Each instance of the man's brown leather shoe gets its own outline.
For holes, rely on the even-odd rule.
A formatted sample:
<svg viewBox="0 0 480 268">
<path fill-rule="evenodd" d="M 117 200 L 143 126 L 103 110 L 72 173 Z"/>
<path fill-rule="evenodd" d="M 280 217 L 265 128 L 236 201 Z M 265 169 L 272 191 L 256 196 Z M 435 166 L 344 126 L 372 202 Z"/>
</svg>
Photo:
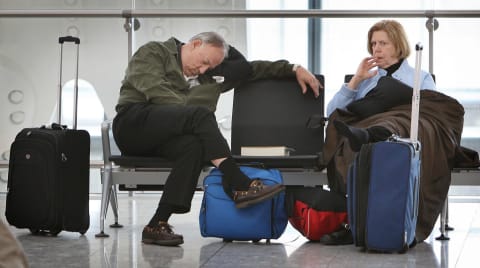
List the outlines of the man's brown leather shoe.
<svg viewBox="0 0 480 268">
<path fill-rule="evenodd" d="M 142 242 L 146 244 L 155 244 L 165 246 L 175 246 L 183 244 L 183 235 L 176 234 L 172 231 L 172 227 L 168 223 L 160 222 L 157 226 L 153 227 L 145 226 L 142 232 Z"/>
<path fill-rule="evenodd" d="M 274 197 L 277 194 L 284 190 L 285 186 L 280 184 L 270 185 L 264 185 L 262 181 L 257 179 L 253 181 L 250 185 L 249 189 L 245 191 L 234 191 L 234 195 L 233 199 L 237 208 L 244 208 Z"/>
</svg>

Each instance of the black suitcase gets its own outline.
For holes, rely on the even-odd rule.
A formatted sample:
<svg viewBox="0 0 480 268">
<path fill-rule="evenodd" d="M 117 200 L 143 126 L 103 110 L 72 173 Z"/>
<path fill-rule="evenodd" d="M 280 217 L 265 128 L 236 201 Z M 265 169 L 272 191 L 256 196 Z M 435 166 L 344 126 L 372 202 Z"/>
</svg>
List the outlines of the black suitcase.
<svg viewBox="0 0 480 268">
<path fill-rule="evenodd" d="M 59 38 L 60 48 L 60 76 L 59 91 L 58 124 L 53 123 L 50 127 L 30 128 L 23 129 L 16 137 L 11 146 L 8 177 L 8 188 L 5 213 L 7 221 L 12 225 L 18 228 L 28 228 L 33 234 L 46 233 L 57 236 L 62 230 L 76 232 L 83 234 L 88 230 L 90 222 L 89 211 L 89 177 L 90 137 L 88 131 L 76 129 L 76 119 L 78 88 L 78 53 L 80 40 L 75 37 L 68 36 Z M 75 42 L 77 51 L 76 64 L 76 74 L 74 92 L 74 111 L 73 130 L 61 125 L 62 59 L 64 42 Z"/>
</svg>

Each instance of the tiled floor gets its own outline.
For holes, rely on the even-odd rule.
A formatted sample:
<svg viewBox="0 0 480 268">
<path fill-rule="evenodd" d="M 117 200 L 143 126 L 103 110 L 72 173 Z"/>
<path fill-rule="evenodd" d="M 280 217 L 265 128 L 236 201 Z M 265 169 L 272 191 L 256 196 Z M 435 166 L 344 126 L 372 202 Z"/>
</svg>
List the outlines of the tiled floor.
<svg viewBox="0 0 480 268">
<path fill-rule="evenodd" d="M 100 195 L 91 195 L 90 207 L 91 227 L 84 236 L 77 233 L 62 232 L 56 237 L 41 237 L 31 235 L 27 229 L 10 228 L 22 244 L 32 267 L 193 267 L 407 267 L 479 267 L 480 223 L 480 200 L 476 198 L 450 197 L 450 224 L 456 229 L 448 234 L 451 240 L 442 242 L 435 240 L 439 233 L 437 227 L 427 240 L 405 254 L 383 254 L 362 252 L 352 245 L 342 246 L 326 246 L 316 243 L 310 243 L 295 230 L 288 226 L 284 234 L 277 240 L 273 240 L 272 244 L 243 242 L 223 243 L 221 239 L 200 237 L 198 221 L 198 213 L 203 192 L 198 192 L 195 196 L 191 213 L 173 216 L 171 221 L 176 231 L 184 235 L 185 243 L 179 247 L 164 247 L 152 245 L 145 245 L 140 242 L 142 228 L 153 212 L 158 201 L 158 194 L 152 193 L 134 195 L 130 197 L 126 194 L 121 194 L 119 199 L 120 211 L 120 223 L 124 225 L 122 229 L 105 228 L 110 238 L 96 238 L 95 234 L 99 231 L 99 221 Z M 0 194 L 0 218 L 5 221 L 4 211 L 5 207 L 5 194 Z M 112 223 L 112 213 L 108 213 L 107 224 Z"/>
</svg>

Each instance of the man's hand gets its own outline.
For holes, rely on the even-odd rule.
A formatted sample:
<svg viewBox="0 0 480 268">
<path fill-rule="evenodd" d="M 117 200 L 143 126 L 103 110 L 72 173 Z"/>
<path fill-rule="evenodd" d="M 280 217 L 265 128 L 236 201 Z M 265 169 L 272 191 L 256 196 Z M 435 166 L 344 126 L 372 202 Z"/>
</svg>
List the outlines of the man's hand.
<svg viewBox="0 0 480 268">
<path fill-rule="evenodd" d="M 307 85 L 311 88 L 316 98 L 317 96 L 318 98 L 320 88 L 324 89 L 323 88 L 323 85 L 321 85 L 319 80 L 311 73 L 306 69 L 301 66 L 297 66 L 299 67 L 296 70 L 296 77 L 299 84 L 302 89 L 302 93 L 305 94 L 307 91 Z"/>
</svg>

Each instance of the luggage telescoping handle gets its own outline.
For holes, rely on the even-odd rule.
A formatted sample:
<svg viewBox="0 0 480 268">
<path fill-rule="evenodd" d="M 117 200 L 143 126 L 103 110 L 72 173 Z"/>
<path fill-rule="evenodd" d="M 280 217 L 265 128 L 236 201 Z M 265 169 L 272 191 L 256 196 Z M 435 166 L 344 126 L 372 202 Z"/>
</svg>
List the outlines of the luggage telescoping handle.
<svg viewBox="0 0 480 268">
<path fill-rule="evenodd" d="M 417 43 L 415 47 L 416 53 L 415 70 L 413 90 L 412 101 L 411 121 L 410 136 L 411 141 L 416 144 L 418 140 L 418 129 L 419 115 L 420 93 L 420 85 L 421 63 L 421 59 L 423 47 L 421 43 Z"/>
<path fill-rule="evenodd" d="M 79 43 L 80 45 L 80 39 L 77 37 L 70 36 L 67 36 L 63 37 L 59 37 L 59 43 L 62 44 L 65 42 L 73 42 L 78 45 Z"/>
<path fill-rule="evenodd" d="M 62 73 L 63 65 L 62 67 L 63 55 L 63 44 L 66 42 L 74 42 L 77 46 L 75 74 L 74 96 L 73 111 L 73 124 L 72 128 L 77 130 L 77 117 L 78 95 L 78 79 L 79 57 L 79 48 L 80 40 L 78 37 L 68 36 L 60 37 L 59 36 L 60 52 L 60 70 L 59 74 L 58 97 L 58 113 L 57 122 L 61 125 L 62 98 Z"/>
</svg>

